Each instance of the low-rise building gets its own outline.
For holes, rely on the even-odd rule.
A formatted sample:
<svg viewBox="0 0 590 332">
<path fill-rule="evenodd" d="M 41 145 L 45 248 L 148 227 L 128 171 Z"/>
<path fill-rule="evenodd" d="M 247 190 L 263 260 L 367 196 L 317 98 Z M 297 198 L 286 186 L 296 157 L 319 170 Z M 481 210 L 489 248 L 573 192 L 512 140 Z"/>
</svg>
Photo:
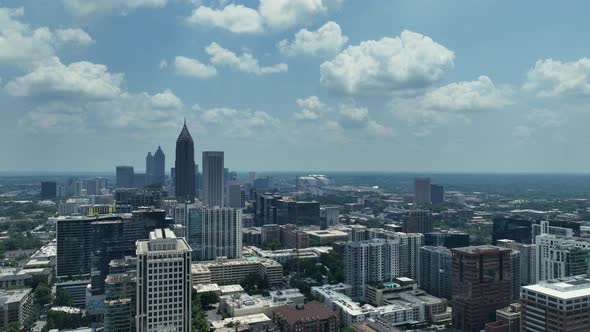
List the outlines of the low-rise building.
<svg viewBox="0 0 590 332">
<path fill-rule="evenodd" d="M 251 325 L 260 324 L 271 323 L 271 318 L 264 314 L 261 313 L 257 314 L 249 315 L 237 317 L 232 317 L 217 321 L 211 321 L 211 328 L 216 330 L 218 329 L 222 329 L 226 327 L 232 327 L 232 328 L 236 325 Z"/>
<path fill-rule="evenodd" d="M 276 291 L 270 292 L 269 296 L 265 297 L 261 295 L 255 295 L 251 296 L 247 294 L 240 294 L 221 296 L 220 299 L 220 310 L 225 312 L 232 317 L 243 316 L 261 313 L 271 316 L 274 309 L 285 306 L 294 307 L 304 305 L 304 295 L 300 293 L 298 289 L 288 289 L 286 290 Z"/>
<path fill-rule="evenodd" d="M 328 229 L 324 230 L 308 230 L 304 231 L 309 237 L 309 242 L 321 245 L 325 245 L 336 242 L 341 241 L 348 241 L 348 233 L 339 230 L 333 229 Z"/>
<path fill-rule="evenodd" d="M 281 307 L 274 310 L 273 315 L 273 322 L 279 327 L 282 332 L 334 332 L 338 331 L 338 319 L 335 312 L 325 307 L 320 303 L 316 301 L 313 301 L 308 303 L 302 308 Z"/>
<path fill-rule="evenodd" d="M 486 323 L 485 328 L 486 332 L 521 332 L 521 305 L 518 303 L 514 303 L 509 306 L 505 308 L 499 309 L 496 312 L 496 321 L 494 322 Z"/>
<path fill-rule="evenodd" d="M 282 283 L 282 265 L 271 259 L 267 259 L 255 257 L 251 257 L 238 259 L 228 259 L 221 257 L 214 261 L 201 262 L 192 264 L 192 272 L 193 284 L 205 284 L 216 283 L 222 285 L 239 283 L 248 275 L 254 273 L 260 274 L 262 277 L 266 277 L 270 285 L 276 285 Z"/>
<path fill-rule="evenodd" d="M 321 255 L 325 253 L 328 253 L 334 249 L 329 246 L 314 247 L 310 247 L 302 249 L 290 249 L 270 250 L 266 250 L 253 246 L 251 247 L 244 247 L 244 255 L 248 255 L 246 254 L 249 253 L 258 257 L 271 259 L 283 264 L 291 260 L 296 259 L 312 259 L 319 260 Z"/>
</svg>

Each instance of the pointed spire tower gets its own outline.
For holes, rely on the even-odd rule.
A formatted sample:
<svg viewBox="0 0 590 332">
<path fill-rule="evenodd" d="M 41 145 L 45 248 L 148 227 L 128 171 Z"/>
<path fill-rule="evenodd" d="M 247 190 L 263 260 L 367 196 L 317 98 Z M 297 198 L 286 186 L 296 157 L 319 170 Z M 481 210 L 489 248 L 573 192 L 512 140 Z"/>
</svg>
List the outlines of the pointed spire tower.
<svg viewBox="0 0 590 332">
<path fill-rule="evenodd" d="M 187 127 L 185 117 L 183 127 L 176 141 L 176 150 L 175 171 L 176 175 L 175 186 L 175 195 L 178 202 L 193 202 L 195 195 L 195 178 L 194 143 L 191 135 Z"/>
</svg>

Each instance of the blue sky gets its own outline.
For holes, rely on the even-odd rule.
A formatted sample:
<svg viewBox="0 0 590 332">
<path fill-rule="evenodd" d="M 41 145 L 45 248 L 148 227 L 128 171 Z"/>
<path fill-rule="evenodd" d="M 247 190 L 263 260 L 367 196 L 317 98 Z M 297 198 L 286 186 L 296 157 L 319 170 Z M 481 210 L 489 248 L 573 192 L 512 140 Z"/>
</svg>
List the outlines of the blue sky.
<svg viewBox="0 0 590 332">
<path fill-rule="evenodd" d="M 247 1 L 145 0 L 0 0 L 0 152 L 0 171 L 106 171 L 119 164 L 130 164 L 143 171 L 145 155 L 161 144 L 169 167 L 173 164 L 174 143 L 186 116 L 198 156 L 205 150 L 225 150 L 227 166 L 239 170 L 311 170 L 587 172 L 590 162 L 587 152 L 590 86 L 590 52 L 587 2 L 513 1 L 251 0 Z"/>
</svg>

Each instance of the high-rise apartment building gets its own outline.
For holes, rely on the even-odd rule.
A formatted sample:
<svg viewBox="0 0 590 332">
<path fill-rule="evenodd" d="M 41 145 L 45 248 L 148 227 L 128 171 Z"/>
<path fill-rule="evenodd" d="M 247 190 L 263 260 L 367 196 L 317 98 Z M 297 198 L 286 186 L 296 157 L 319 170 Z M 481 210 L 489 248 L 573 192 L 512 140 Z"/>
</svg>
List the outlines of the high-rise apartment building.
<svg viewBox="0 0 590 332">
<path fill-rule="evenodd" d="M 511 250 L 494 246 L 485 245 L 451 249 L 453 262 L 453 296 L 453 327 L 458 330 L 469 332 L 484 330 L 484 323 L 495 321 L 495 313 L 497 309 L 506 307 L 511 303 L 512 291 L 512 265 Z"/>
<path fill-rule="evenodd" d="M 420 248 L 423 243 L 423 236 L 419 234 L 391 233 L 387 237 L 381 238 L 374 238 L 371 240 L 347 243 L 345 247 L 344 263 L 345 281 L 352 286 L 352 298 L 364 300 L 366 285 L 375 282 L 382 282 L 390 280 L 397 277 L 407 277 L 418 281 L 420 277 Z"/>
<path fill-rule="evenodd" d="M 443 297 L 448 299 L 452 299 L 452 288 L 451 284 L 452 276 L 452 258 L 451 251 L 444 247 L 424 246 L 420 248 L 420 278 L 419 282 L 420 288 L 424 290 L 428 293 L 438 297 Z"/>
<path fill-rule="evenodd" d="M 116 169 L 116 187 L 119 188 L 134 188 L 134 176 L 135 178 L 134 170 L 133 166 L 117 166 Z"/>
<path fill-rule="evenodd" d="M 202 154 L 202 159 L 203 175 L 202 173 L 203 197 L 202 202 L 209 207 L 224 207 L 224 153 L 221 151 L 204 151 Z"/>
<path fill-rule="evenodd" d="M 548 234 L 549 230 L 549 222 L 541 221 L 541 234 L 535 237 L 535 282 L 545 280 L 561 278 L 588 273 L 590 266 L 590 240 L 582 238 L 570 237 Z"/>
<path fill-rule="evenodd" d="M 194 142 L 185 122 L 176 142 L 175 178 L 175 193 L 176 199 L 180 202 L 193 202 L 195 194 L 195 183 Z"/>
<path fill-rule="evenodd" d="M 408 233 L 428 233 L 433 231 L 433 220 L 431 212 L 427 210 L 412 210 L 407 212 L 403 219 L 402 226 L 403 232 Z"/>
<path fill-rule="evenodd" d="M 522 295 L 521 299 L 522 307 L 522 331 L 538 332 L 553 331 L 590 331 L 590 279 L 585 275 L 547 281 L 542 281 L 538 284 L 526 286 L 522 287 Z"/>
<path fill-rule="evenodd" d="M 206 207 L 199 210 L 200 213 L 189 213 L 188 220 L 189 224 L 186 231 L 189 233 L 190 244 L 192 242 L 194 259 L 200 261 L 209 260 L 213 260 L 219 257 L 225 257 L 231 259 L 242 257 L 242 213 L 241 209 L 226 208 L 215 207 L 211 208 Z"/>
<path fill-rule="evenodd" d="M 431 178 L 414 178 L 414 203 L 419 205 L 426 204 L 431 204 Z"/>
<path fill-rule="evenodd" d="M 192 288 L 191 265 L 191 248 L 183 238 L 176 238 L 170 229 L 157 229 L 150 233 L 149 240 L 138 241 L 136 250 L 137 260 L 137 297 L 136 332 L 165 331 L 191 332 L 191 298 Z"/>
<path fill-rule="evenodd" d="M 511 249 L 520 253 L 519 265 L 519 269 L 520 285 L 527 285 L 536 283 L 535 275 L 536 261 L 536 246 L 532 244 L 524 244 L 516 242 L 512 240 L 498 240 L 496 243 L 497 246 Z"/>
</svg>

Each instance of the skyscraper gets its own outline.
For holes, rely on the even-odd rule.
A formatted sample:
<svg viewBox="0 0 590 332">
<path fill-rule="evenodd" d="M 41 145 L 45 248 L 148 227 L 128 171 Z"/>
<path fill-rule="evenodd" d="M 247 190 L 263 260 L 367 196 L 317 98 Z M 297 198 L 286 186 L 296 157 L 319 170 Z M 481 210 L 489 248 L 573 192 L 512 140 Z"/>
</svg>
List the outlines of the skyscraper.
<svg viewBox="0 0 590 332">
<path fill-rule="evenodd" d="M 431 187 L 431 203 L 434 204 L 440 204 L 444 202 L 444 188 L 442 185 L 438 185 L 432 184 Z"/>
<path fill-rule="evenodd" d="M 210 207 L 216 207 L 214 206 L 223 207 L 224 205 L 224 199 L 223 195 L 224 191 L 224 152 L 220 151 L 204 151 L 202 155 L 202 160 L 203 174 L 202 178 L 203 182 L 203 198 L 202 200 L 204 204 Z"/>
<path fill-rule="evenodd" d="M 234 208 L 244 208 L 245 206 L 245 191 L 240 184 L 233 184 L 228 186 L 228 194 L 229 198 L 228 199 L 229 207 Z"/>
<path fill-rule="evenodd" d="M 183 238 L 178 238 L 168 229 L 157 229 L 150 233 L 149 240 L 137 241 L 137 302 L 136 331 L 140 332 L 149 331 L 166 331 L 191 332 L 191 302 L 192 288 L 191 265 L 191 248 Z"/>
<path fill-rule="evenodd" d="M 512 267 L 511 249 L 485 245 L 451 249 L 453 262 L 453 327 L 458 330 L 468 332 L 483 330 L 485 323 L 495 321 L 495 314 L 496 310 L 506 307 L 511 303 L 512 291 L 511 277 Z"/>
<path fill-rule="evenodd" d="M 177 139 L 176 146 L 175 177 L 175 198 L 181 202 L 184 201 L 192 202 L 194 199 L 195 193 L 194 146 L 193 139 L 189 132 L 185 122 L 181 132 Z"/>
<path fill-rule="evenodd" d="M 420 266 L 421 270 L 420 277 L 420 288 L 435 296 L 451 299 L 452 291 L 451 287 L 452 271 L 452 258 L 450 250 L 444 247 L 424 246 L 420 248 Z"/>
<path fill-rule="evenodd" d="M 56 198 L 57 194 L 57 183 L 55 182 L 42 182 L 41 185 L 41 198 L 44 199 L 52 199 Z"/>
<path fill-rule="evenodd" d="M 153 178 L 152 182 L 162 185 L 165 181 L 165 156 L 160 146 L 158 146 L 158 148 L 155 153 L 154 155 L 153 174 Z"/>
<path fill-rule="evenodd" d="M 146 179 L 146 185 L 149 185 L 153 183 L 154 175 L 154 156 L 150 153 L 152 152 L 148 152 L 148 154 L 146 157 L 146 168 L 145 166 L 146 171 L 145 175 Z"/>
<path fill-rule="evenodd" d="M 495 245 L 497 240 L 504 239 L 509 239 L 520 243 L 529 244 L 531 243 L 532 226 L 533 221 L 519 216 L 509 217 L 504 217 L 501 216 L 493 218 L 492 244 Z"/>
<path fill-rule="evenodd" d="M 133 188 L 134 186 L 134 170 L 133 166 L 117 166 L 116 169 L 116 187 L 119 188 Z"/>
<path fill-rule="evenodd" d="M 433 220 L 431 212 L 427 210 L 412 210 L 407 212 L 403 219 L 402 228 L 403 226 L 403 232 L 408 233 L 428 233 L 433 231 Z"/>
<path fill-rule="evenodd" d="M 213 260 L 219 257 L 226 257 L 232 259 L 242 257 L 242 213 L 241 209 L 212 207 L 201 209 L 201 215 L 191 214 L 188 215 L 189 231 L 189 236 L 194 244 L 193 251 L 194 249 L 195 260 Z"/>
<path fill-rule="evenodd" d="M 414 204 L 431 204 L 431 178 L 414 178 Z"/>
</svg>

